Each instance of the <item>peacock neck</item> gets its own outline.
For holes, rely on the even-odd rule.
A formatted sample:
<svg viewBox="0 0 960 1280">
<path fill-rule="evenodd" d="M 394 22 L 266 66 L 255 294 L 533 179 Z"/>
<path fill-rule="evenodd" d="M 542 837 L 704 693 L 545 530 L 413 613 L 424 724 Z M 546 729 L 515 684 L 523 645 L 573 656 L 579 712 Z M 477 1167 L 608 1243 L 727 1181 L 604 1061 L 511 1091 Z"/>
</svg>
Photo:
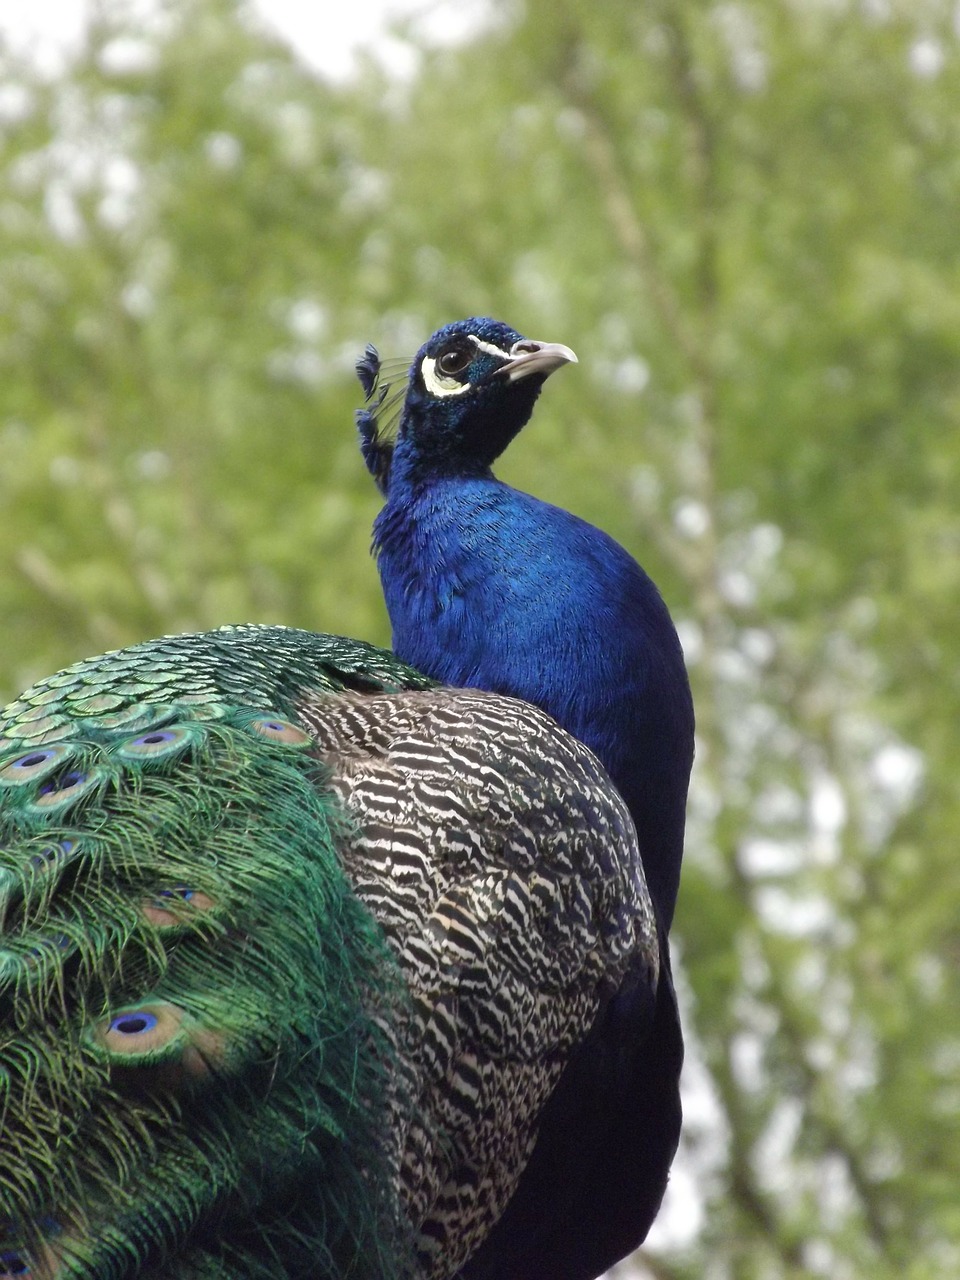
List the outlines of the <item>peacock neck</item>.
<svg viewBox="0 0 960 1280">
<path fill-rule="evenodd" d="M 387 504 L 376 521 L 374 543 L 397 655 L 427 674 L 446 683 L 505 693 L 538 704 L 598 755 L 626 801 L 636 822 L 650 887 L 665 926 L 672 917 L 679 875 L 687 784 L 693 744 L 693 712 L 681 651 L 669 614 L 652 581 L 616 542 L 579 518 L 501 483 L 491 473 L 423 478 L 401 472 L 392 474 Z"/>
<path fill-rule="evenodd" d="M 493 486 L 506 489 L 493 475 L 489 460 L 485 457 L 475 456 L 462 449 L 434 447 L 426 457 L 418 450 L 407 447 L 407 443 L 402 437 L 397 443 L 392 457 L 387 498 L 395 505 L 405 505 L 421 497 L 427 492 L 439 486 L 467 484 L 486 481 Z"/>
</svg>

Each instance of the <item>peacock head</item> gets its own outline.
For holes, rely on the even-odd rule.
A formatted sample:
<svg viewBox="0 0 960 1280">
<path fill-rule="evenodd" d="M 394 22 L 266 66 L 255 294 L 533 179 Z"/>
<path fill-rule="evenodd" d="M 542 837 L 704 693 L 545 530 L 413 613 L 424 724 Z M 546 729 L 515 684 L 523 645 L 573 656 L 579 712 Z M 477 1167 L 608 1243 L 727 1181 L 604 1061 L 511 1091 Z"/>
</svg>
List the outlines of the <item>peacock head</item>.
<svg viewBox="0 0 960 1280">
<path fill-rule="evenodd" d="M 466 473 L 487 469 L 526 423 L 545 379 L 563 365 L 578 359 L 566 345 L 529 340 L 505 324 L 488 318 L 472 318 L 443 326 L 421 348 L 407 371 L 395 445 L 385 436 L 390 407 L 397 402 L 374 348 L 369 348 L 357 367 L 369 404 L 358 416 L 364 456 L 381 489 L 386 493 L 394 451 L 420 472 Z"/>
</svg>

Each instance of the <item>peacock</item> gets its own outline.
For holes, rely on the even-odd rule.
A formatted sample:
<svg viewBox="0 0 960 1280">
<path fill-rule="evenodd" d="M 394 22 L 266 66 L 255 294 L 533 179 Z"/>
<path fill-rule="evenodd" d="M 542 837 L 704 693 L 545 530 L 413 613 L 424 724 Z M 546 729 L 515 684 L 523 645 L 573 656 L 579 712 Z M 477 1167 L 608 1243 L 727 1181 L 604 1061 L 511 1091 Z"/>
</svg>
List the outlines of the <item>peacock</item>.
<svg viewBox="0 0 960 1280">
<path fill-rule="evenodd" d="M 374 527 L 374 546 L 398 656 L 445 684 L 479 688 L 535 703 L 594 751 L 625 801 L 634 823 L 658 928 L 661 967 L 652 1017 L 644 972 L 629 970 L 570 1060 L 542 1118 L 537 1145 L 505 1214 L 463 1271 L 465 1280 L 590 1280 L 643 1241 L 662 1200 L 680 1131 L 679 1081 L 683 1044 L 666 940 L 675 907 L 681 864 L 687 792 L 694 751 L 694 711 L 679 638 L 656 586 L 627 552 L 609 536 L 575 516 L 501 483 L 491 466 L 528 420 L 546 377 L 577 357 L 563 345 L 531 341 L 498 320 L 475 317 L 440 328 L 419 351 L 411 367 L 395 434 L 390 428 L 397 397 L 372 347 L 357 367 L 369 401 L 358 417 L 364 459 L 386 501 Z"/>
<path fill-rule="evenodd" d="M 529 416 L 543 379 L 573 354 L 474 319 L 434 334 L 396 389 L 370 347 L 358 369 L 369 400 L 359 419 L 363 455 L 387 499 L 374 536 L 397 652 L 289 628 L 247 625 L 152 641 L 77 664 L 35 685 L 0 713 L 0 1276 L 241 1280 L 592 1276 L 643 1236 L 659 1205 L 679 1131 L 677 1080 L 682 1051 L 665 942 L 680 856 L 668 818 L 693 724 L 672 660 L 672 625 L 647 579 L 597 531 L 545 506 L 526 556 L 574 574 L 566 602 L 543 627 L 576 622 L 565 643 L 521 657 L 535 633 L 518 623 L 527 576 L 493 618 L 488 559 L 539 507 L 493 480 L 488 466 Z M 633 576 L 614 597 L 640 674 L 615 688 L 616 665 L 591 668 L 608 616 L 576 619 L 578 600 L 599 598 L 623 571 Z M 473 517 L 493 540 L 458 538 Z M 528 593 L 530 620 L 553 596 L 536 591 Z M 404 404 L 394 440 L 387 428 L 400 391 Z M 436 642 L 428 653 L 415 636 L 433 624 Z M 558 701 L 556 672 L 578 686 Z M 662 721 L 665 695 L 675 697 L 675 719 Z"/>
</svg>

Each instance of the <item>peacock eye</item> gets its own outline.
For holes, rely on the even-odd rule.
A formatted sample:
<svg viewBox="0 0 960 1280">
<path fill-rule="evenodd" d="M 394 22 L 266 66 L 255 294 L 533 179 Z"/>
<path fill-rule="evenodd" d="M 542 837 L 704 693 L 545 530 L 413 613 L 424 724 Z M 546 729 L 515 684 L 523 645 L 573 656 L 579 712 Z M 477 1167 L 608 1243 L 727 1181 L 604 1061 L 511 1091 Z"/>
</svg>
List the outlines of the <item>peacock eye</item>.
<svg viewBox="0 0 960 1280">
<path fill-rule="evenodd" d="M 472 348 L 459 345 L 442 353 L 437 360 L 437 366 L 441 373 L 448 375 L 454 375 L 463 371 L 469 364 L 474 354 Z"/>
</svg>

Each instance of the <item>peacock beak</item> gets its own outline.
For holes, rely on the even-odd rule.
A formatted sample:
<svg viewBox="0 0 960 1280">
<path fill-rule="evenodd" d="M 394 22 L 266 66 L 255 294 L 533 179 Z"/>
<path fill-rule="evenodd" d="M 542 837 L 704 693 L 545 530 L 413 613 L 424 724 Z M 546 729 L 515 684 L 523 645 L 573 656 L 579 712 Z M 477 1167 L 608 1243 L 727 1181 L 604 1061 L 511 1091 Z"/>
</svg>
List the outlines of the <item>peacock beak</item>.
<svg viewBox="0 0 960 1280">
<path fill-rule="evenodd" d="M 535 374 L 545 377 L 566 364 L 579 362 L 576 355 L 568 346 L 556 343 L 539 342 L 525 339 L 516 343 L 511 349 L 507 361 L 497 372 L 504 375 L 511 382 Z"/>
</svg>

